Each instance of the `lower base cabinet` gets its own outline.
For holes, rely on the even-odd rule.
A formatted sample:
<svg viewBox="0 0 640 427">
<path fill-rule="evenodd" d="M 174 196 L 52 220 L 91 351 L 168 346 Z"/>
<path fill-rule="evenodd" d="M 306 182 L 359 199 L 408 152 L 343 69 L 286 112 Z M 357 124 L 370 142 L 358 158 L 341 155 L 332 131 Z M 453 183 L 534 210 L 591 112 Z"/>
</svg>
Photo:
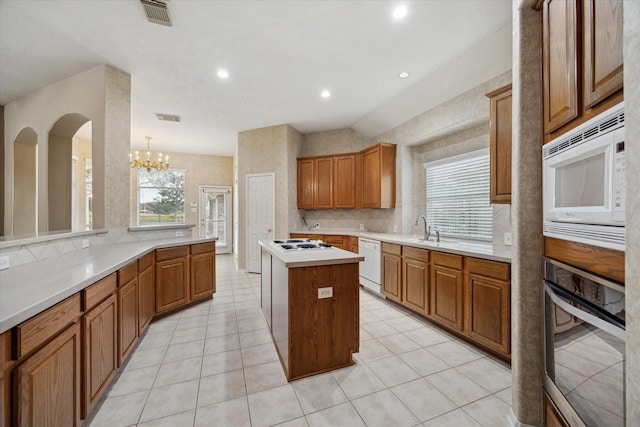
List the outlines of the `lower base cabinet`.
<svg viewBox="0 0 640 427">
<path fill-rule="evenodd" d="M 402 302 L 402 269 L 401 246 L 399 245 L 382 242 L 381 247 L 381 263 L 382 270 L 381 274 L 382 282 L 382 293 L 389 299 L 398 302 Z"/>
<path fill-rule="evenodd" d="M 204 298 L 212 295 L 215 291 L 215 243 L 202 243 L 204 244 L 192 245 L 191 250 L 191 262 L 190 299 L 193 300 Z"/>
<path fill-rule="evenodd" d="M 15 421 L 18 426 L 80 426 L 80 396 L 81 338 L 80 323 L 76 322 L 35 353 L 14 369 L 14 377 L 15 395 L 20 397 L 16 403 Z"/>
<path fill-rule="evenodd" d="M 544 423 L 546 427 L 569 427 L 562 416 L 556 408 L 547 394 L 545 392 L 544 399 Z"/>
<path fill-rule="evenodd" d="M 117 348 L 117 294 L 112 295 L 84 316 L 82 325 L 84 348 L 83 392 L 84 400 L 82 406 L 82 418 L 86 418 L 93 407 L 109 384 L 118 369 Z"/>
<path fill-rule="evenodd" d="M 161 313 L 183 306 L 189 302 L 189 264 L 188 247 L 186 253 L 178 258 L 165 259 L 158 259 L 156 263 L 156 313 Z M 161 253 L 157 250 L 157 256 Z"/>
<path fill-rule="evenodd" d="M 121 366 L 135 345 L 138 339 L 138 284 L 136 278 L 119 289 L 117 294 L 118 298 L 118 365 Z"/>
<path fill-rule="evenodd" d="M 430 282 L 429 265 L 429 251 L 415 248 L 404 247 L 402 253 L 402 301 L 404 305 L 420 314 L 427 316 L 429 315 Z"/>
<path fill-rule="evenodd" d="M 432 290 L 431 315 L 434 320 L 443 325 L 458 331 L 463 331 L 463 319 L 463 257 L 459 255 L 432 252 L 432 265 L 431 286 Z"/>
</svg>

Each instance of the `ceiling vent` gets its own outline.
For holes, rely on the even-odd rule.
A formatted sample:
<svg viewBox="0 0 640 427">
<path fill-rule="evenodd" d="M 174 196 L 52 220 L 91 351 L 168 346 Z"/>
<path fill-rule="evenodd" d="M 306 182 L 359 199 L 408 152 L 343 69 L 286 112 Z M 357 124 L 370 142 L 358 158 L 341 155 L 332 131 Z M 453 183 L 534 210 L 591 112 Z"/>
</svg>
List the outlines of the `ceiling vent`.
<svg viewBox="0 0 640 427">
<path fill-rule="evenodd" d="M 159 113 L 155 113 L 158 119 L 158 120 L 174 122 L 180 122 L 180 117 L 176 115 L 163 114 Z"/>
<path fill-rule="evenodd" d="M 142 4 L 147 18 L 149 22 L 167 26 L 172 26 L 171 18 L 170 18 L 168 9 L 167 4 L 161 1 L 157 0 L 140 0 Z"/>
</svg>

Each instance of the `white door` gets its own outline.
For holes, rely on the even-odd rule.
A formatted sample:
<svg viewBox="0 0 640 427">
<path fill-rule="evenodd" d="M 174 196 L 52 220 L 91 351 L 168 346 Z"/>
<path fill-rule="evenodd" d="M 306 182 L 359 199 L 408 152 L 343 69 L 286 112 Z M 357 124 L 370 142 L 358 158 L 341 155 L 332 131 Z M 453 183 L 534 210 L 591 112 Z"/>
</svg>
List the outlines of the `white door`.
<svg viewBox="0 0 640 427">
<path fill-rule="evenodd" d="M 275 216 L 274 191 L 274 173 L 269 174 L 263 174 L 247 175 L 247 250 L 247 272 L 261 273 L 261 252 L 258 240 L 271 240 L 274 236 L 274 220 Z"/>
<path fill-rule="evenodd" d="M 199 236 L 207 238 L 217 237 L 216 248 L 216 253 L 230 253 L 231 245 L 230 230 L 231 210 L 231 187 L 200 186 L 200 215 Z"/>
</svg>

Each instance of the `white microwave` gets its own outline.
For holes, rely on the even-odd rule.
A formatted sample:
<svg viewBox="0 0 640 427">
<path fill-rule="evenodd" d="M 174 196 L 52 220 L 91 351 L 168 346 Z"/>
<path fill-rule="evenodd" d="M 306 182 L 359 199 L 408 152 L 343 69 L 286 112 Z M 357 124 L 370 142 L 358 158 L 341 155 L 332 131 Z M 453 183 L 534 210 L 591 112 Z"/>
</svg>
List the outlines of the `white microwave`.
<svg viewBox="0 0 640 427">
<path fill-rule="evenodd" d="M 624 103 L 621 103 L 543 146 L 543 208 L 544 214 L 543 235 L 619 250 L 625 250 L 625 200 L 626 182 L 624 140 Z"/>
</svg>

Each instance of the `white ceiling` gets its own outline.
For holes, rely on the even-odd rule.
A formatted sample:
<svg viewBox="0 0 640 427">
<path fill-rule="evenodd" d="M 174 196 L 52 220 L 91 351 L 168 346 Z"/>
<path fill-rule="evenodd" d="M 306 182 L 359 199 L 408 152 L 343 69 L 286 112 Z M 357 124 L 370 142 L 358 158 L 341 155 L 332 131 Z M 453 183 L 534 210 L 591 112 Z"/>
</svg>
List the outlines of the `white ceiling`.
<svg viewBox="0 0 640 427">
<path fill-rule="evenodd" d="M 233 156 L 238 131 L 288 123 L 304 133 L 351 127 L 371 138 L 458 94 L 510 68 L 511 0 L 345 1 L 219 1 L 173 0 L 168 2 L 173 27 L 149 23 L 138 0 L 0 0 L 0 104 L 4 104 L 56 82 L 106 62 L 132 75 L 132 147 L 145 147 L 144 135 L 151 135 L 154 150 Z M 400 3 L 408 6 L 408 17 L 399 21 L 392 19 L 392 9 Z M 153 113 L 180 115 L 182 123 L 159 122 Z M 219 66 L 229 70 L 230 78 L 224 81 L 215 76 Z M 321 99 L 320 90 L 327 88 L 333 93 L 330 99 Z M 409 71 L 412 76 L 403 80 L 396 77 L 400 71 Z"/>
</svg>

